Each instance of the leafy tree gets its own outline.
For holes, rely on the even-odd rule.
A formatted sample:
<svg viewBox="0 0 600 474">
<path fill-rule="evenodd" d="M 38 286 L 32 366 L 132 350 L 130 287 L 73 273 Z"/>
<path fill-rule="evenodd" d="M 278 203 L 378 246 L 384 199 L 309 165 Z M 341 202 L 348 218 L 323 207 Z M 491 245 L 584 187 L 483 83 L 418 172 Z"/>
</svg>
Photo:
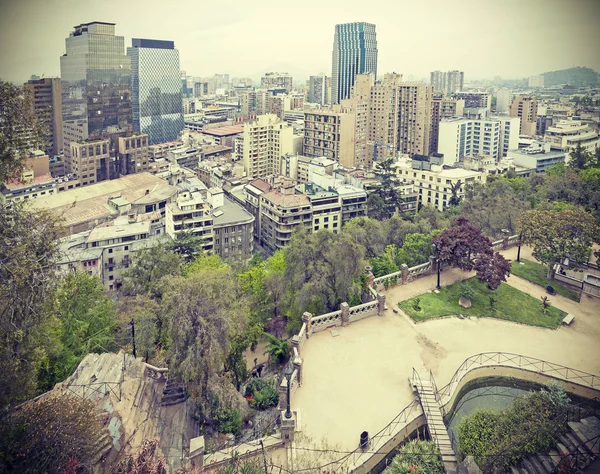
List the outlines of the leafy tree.
<svg viewBox="0 0 600 474">
<path fill-rule="evenodd" d="M 412 473 L 425 474 L 441 474 L 445 472 L 440 452 L 434 441 L 423 441 L 414 439 L 407 442 L 401 446 L 397 454 L 393 459 L 389 467 L 385 472 L 391 474 L 408 474 Z"/>
<path fill-rule="evenodd" d="M 457 206 L 461 203 L 462 197 L 458 195 L 462 190 L 462 184 L 463 184 L 460 179 L 455 183 L 451 183 L 450 186 L 451 196 L 448 202 L 449 207 L 450 206 Z"/>
<path fill-rule="evenodd" d="M 398 260 L 401 264 L 405 264 L 410 267 L 426 263 L 432 253 L 432 244 L 434 236 L 440 235 L 438 231 L 435 231 L 426 235 L 418 233 L 408 234 L 401 249 L 398 252 Z"/>
<path fill-rule="evenodd" d="M 288 358 L 289 354 L 289 345 L 287 340 L 280 339 L 267 333 L 266 335 L 268 343 L 266 347 L 265 354 L 269 354 L 272 361 L 279 364 L 283 363 Z"/>
<path fill-rule="evenodd" d="M 554 265 L 568 258 L 570 265 L 580 265 L 587 262 L 592 244 L 600 241 L 600 230 L 591 214 L 580 208 L 566 208 L 560 211 L 532 210 L 525 212 L 520 221 L 522 232 L 522 242 L 533 246 L 533 256 L 549 267 L 547 279 L 551 280 L 554 276 Z"/>
<path fill-rule="evenodd" d="M 481 228 L 482 232 L 486 235 L 493 238 L 499 238 L 503 236 L 503 231 L 507 229 L 512 236 L 518 232 L 517 222 L 520 214 L 531 207 L 531 203 L 518 197 L 510 180 L 500 178 L 484 184 L 478 183 L 467 187 L 464 200 L 461 206 L 461 215 L 468 218 L 473 224 Z"/>
<path fill-rule="evenodd" d="M 382 218 L 389 218 L 396 214 L 397 207 L 400 199 L 400 195 L 398 189 L 400 182 L 396 174 L 397 167 L 394 163 L 394 158 L 390 157 L 386 159 L 377 162 L 374 169 L 375 174 L 379 180 L 379 184 L 371 196 L 368 202 L 368 213 L 369 217 L 381 219 Z"/>
<path fill-rule="evenodd" d="M 121 331 L 118 341 L 119 345 L 123 346 L 131 344 L 131 333 L 130 324 L 132 320 L 134 321 L 135 333 L 135 340 L 137 356 L 143 357 L 147 363 L 156 354 L 157 348 L 166 344 L 166 340 L 167 329 L 160 310 L 159 304 L 147 295 L 138 295 L 134 297 L 120 297 L 116 305 L 116 310 L 120 318 Z"/>
<path fill-rule="evenodd" d="M 74 272 L 68 274 L 58 289 L 55 299 L 55 313 L 58 320 L 60 344 L 58 353 L 50 353 L 47 364 L 40 373 L 40 380 L 46 385 L 42 388 L 50 389 L 53 384 L 64 379 L 70 375 L 86 354 L 93 352 L 106 352 L 116 349 L 115 340 L 116 316 L 114 308 L 114 302 L 106 296 L 104 288 L 98 277 L 91 276 L 86 272 Z"/>
<path fill-rule="evenodd" d="M 387 246 L 384 252 L 380 255 L 371 259 L 372 270 L 375 277 L 378 277 L 390 274 L 399 271 L 398 260 L 398 250 L 396 246 L 392 244 Z"/>
<path fill-rule="evenodd" d="M 296 300 L 297 319 L 305 310 L 317 314 L 337 309 L 341 303 L 350 299 L 351 295 L 360 291 L 360 284 L 355 281 L 364 267 L 364 250 L 360 245 L 353 241 L 350 235 L 343 232 L 338 235 L 325 230 L 310 234 L 303 231 L 295 232 L 289 244 L 284 250 L 287 266 L 285 276 Z"/>
<path fill-rule="evenodd" d="M 98 440 L 106 433 L 102 423 L 101 414 L 92 402 L 75 396 L 62 394 L 50 394 L 37 401 L 30 401 L 0 421 L 0 472 L 36 473 L 63 474 L 69 466 L 74 472 L 93 473 L 92 464 Z"/>
<path fill-rule="evenodd" d="M 588 162 L 592 162 L 592 155 L 585 149 L 587 148 L 582 147 L 581 142 L 577 142 L 576 146 L 570 149 L 570 160 L 568 164 L 572 169 L 578 170 L 582 170 L 587 166 Z"/>
<path fill-rule="evenodd" d="M 216 412 L 232 408 L 235 401 L 234 388 L 230 382 L 223 382 L 222 377 L 227 356 L 233 338 L 243 333 L 247 322 L 248 307 L 246 299 L 239 290 L 235 276 L 229 267 L 223 266 L 217 269 L 211 268 L 198 269 L 185 278 L 177 277 L 171 279 L 163 297 L 163 307 L 170 326 L 169 365 L 170 373 L 182 380 L 190 393 L 195 393 L 202 419 L 214 418 Z"/>
<path fill-rule="evenodd" d="M 63 234 L 63 230 L 56 218 L 46 211 L 31 211 L 22 204 L 15 202 L 0 202 L 0 371 L 3 375 L 3 382 L 0 386 L 0 413 L 13 405 L 29 398 L 35 394 L 37 372 L 45 351 L 44 346 L 48 341 L 50 311 L 45 303 L 54 290 L 57 282 L 55 267 L 59 249 L 58 240 Z"/>
<path fill-rule="evenodd" d="M 176 276 L 182 274 L 183 257 L 168 250 L 162 245 L 156 245 L 152 247 L 138 250 L 134 255 L 131 266 L 123 273 L 124 277 L 123 285 L 121 289 L 123 293 L 127 295 L 148 294 L 154 298 L 161 298 L 163 291 L 163 279 L 168 276 Z"/>
<path fill-rule="evenodd" d="M 482 234 L 480 228 L 471 224 L 467 219 L 460 217 L 456 220 L 455 225 L 442 232 L 435 240 L 440 261 L 467 271 L 475 270 L 480 281 L 486 283 L 491 290 L 496 289 L 509 273 L 510 266 L 503 256 L 493 251 L 490 239 Z"/>
<path fill-rule="evenodd" d="M 45 148 L 43 139 L 45 132 L 44 126 L 37 121 L 31 102 L 31 98 L 25 95 L 22 88 L 0 80 L 0 183 L 20 177 L 25 159 L 31 150 Z"/>
<path fill-rule="evenodd" d="M 266 380 L 262 378 L 253 378 L 246 387 L 245 392 L 245 396 L 252 396 L 251 406 L 256 409 L 263 410 L 276 406 L 279 402 L 279 396 L 275 384 L 275 380 Z"/>
<path fill-rule="evenodd" d="M 389 239 L 388 233 L 392 233 L 389 229 L 390 223 L 398 224 L 404 222 L 400 217 L 396 216 L 391 219 L 384 222 L 368 217 L 361 217 L 355 218 L 348 222 L 343 228 L 343 232 L 350 236 L 354 241 L 365 249 L 365 257 L 370 258 L 375 257 L 383 252 L 387 244 L 396 242 Z"/>
<path fill-rule="evenodd" d="M 415 219 L 415 223 L 419 226 L 419 230 L 416 232 L 424 233 L 428 233 L 434 230 L 442 230 L 448 227 L 449 223 L 448 219 L 444 217 L 444 214 L 440 212 L 435 208 L 426 204 L 418 212 Z"/>
<path fill-rule="evenodd" d="M 165 249 L 181 256 L 186 263 L 190 262 L 197 256 L 203 253 L 203 246 L 207 240 L 205 237 L 194 234 L 191 230 L 187 230 L 178 234 L 174 240 L 165 244 Z"/>
</svg>

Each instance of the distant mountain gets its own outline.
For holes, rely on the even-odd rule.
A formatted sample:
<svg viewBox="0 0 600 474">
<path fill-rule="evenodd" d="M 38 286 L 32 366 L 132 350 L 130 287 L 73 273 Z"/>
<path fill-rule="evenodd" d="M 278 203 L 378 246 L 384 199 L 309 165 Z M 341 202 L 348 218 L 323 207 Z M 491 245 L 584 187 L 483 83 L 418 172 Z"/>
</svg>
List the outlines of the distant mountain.
<svg viewBox="0 0 600 474">
<path fill-rule="evenodd" d="M 597 86 L 599 83 L 599 77 L 598 73 L 591 69 L 586 67 L 574 67 L 572 68 L 544 73 L 544 84 L 546 87 L 556 85 L 565 84 L 569 84 L 576 87 L 589 86 Z"/>
</svg>

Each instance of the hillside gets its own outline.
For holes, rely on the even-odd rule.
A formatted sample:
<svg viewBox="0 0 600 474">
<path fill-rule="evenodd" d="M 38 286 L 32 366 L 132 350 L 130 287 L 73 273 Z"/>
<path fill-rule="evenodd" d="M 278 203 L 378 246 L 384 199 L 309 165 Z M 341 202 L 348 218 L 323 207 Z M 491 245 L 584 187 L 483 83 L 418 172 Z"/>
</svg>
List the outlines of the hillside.
<svg viewBox="0 0 600 474">
<path fill-rule="evenodd" d="M 572 68 L 549 72 L 544 73 L 544 83 L 546 87 L 555 85 L 568 84 L 578 87 L 585 86 L 595 86 L 599 84 L 598 73 L 591 69 L 586 67 L 574 67 Z"/>
</svg>

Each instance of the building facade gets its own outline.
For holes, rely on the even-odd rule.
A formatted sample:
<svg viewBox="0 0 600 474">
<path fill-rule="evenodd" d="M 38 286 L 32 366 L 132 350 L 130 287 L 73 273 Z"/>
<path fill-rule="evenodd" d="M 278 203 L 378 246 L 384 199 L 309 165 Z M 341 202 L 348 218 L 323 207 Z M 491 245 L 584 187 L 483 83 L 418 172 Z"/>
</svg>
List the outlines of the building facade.
<svg viewBox="0 0 600 474">
<path fill-rule="evenodd" d="M 176 140 L 184 127 L 180 73 L 179 51 L 175 49 L 173 41 L 168 41 L 132 38 L 132 47 L 127 48 L 127 55 L 131 60 L 131 82 L 133 129 L 138 132 L 147 133 L 150 145 Z"/>
<path fill-rule="evenodd" d="M 326 157 L 337 162 L 346 167 L 355 167 L 355 154 L 356 114 L 353 110 L 338 105 L 328 109 L 305 111 L 303 155 L 311 158 Z"/>
<path fill-rule="evenodd" d="M 464 86 L 464 72 L 456 70 L 448 71 L 446 78 L 446 89 L 449 94 L 454 94 L 454 93 L 462 91 Z"/>
<path fill-rule="evenodd" d="M 43 78 L 41 79 L 33 79 L 27 82 L 24 86 L 25 94 L 28 96 L 37 119 L 47 129 L 47 133 L 45 137 L 46 146 L 44 151 L 50 156 L 58 155 L 63 149 L 63 137 L 62 98 L 61 78 Z"/>
<path fill-rule="evenodd" d="M 324 75 L 317 76 L 310 76 L 309 81 L 309 88 L 307 98 L 308 103 L 316 103 L 321 105 L 325 105 L 330 103 L 331 88 L 331 78 Z"/>
<path fill-rule="evenodd" d="M 535 97 L 521 95 L 514 97 L 510 110 L 510 117 L 517 117 L 521 118 L 520 133 L 522 135 L 534 136 L 536 134 L 537 120 L 537 101 Z"/>
<path fill-rule="evenodd" d="M 293 91 L 293 80 L 292 76 L 287 73 L 269 72 L 264 75 L 261 79 L 261 88 L 268 89 L 285 89 L 285 92 L 289 94 Z"/>
<path fill-rule="evenodd" d="M 578 120 L 561 120 L 552 126 L 547 128 L 546 133 L 544 137 L 544 141 L 550 144 L 552 150 L 568 151 L 580 144 L 583 148 L 593 152 L 596 147 L 600 147 L 600 138 L 598 132 L 593 129 L 589 125 Z"/>
<path fill-rule="evenodd" d="M 105 139 L 117 135 L 132 133 L 131 70 L 130 58 L 124 54 L 124 37 L 115 35 L 115 23 L 93 22 L 75 26 L 74 30 L 66 40 L 66 53 L 60 58 L 61 76 L 63 127 L 69 126 L 70 133 L 65 132 L 63 136 L 65 152 L 67 159 L 71 149 L 70 144 L 77 141 Z M 107 166 L 108 174 L 98 174 L 98 180 L 110 179 L 110 166 Z"/>
<path fill-rule="evenodd" d="M 438 71 L 434 71 L 430 73 L 430 85 L 433 87 L 434 93 L 440 93 L 444 94 L 446 90 L 446 72 Z"/>
<path fill-rule="evenodd" d="M 332 61 L 332 92 L 331 103 L 336 104 L 350 97 L 351 89 L 354 84 L 356 75 L 370 73 L 377 75 L 377 62 L 378 52 L 375 25 L 363 22 L 337 24 L 335 30 Z"/>
</svg>

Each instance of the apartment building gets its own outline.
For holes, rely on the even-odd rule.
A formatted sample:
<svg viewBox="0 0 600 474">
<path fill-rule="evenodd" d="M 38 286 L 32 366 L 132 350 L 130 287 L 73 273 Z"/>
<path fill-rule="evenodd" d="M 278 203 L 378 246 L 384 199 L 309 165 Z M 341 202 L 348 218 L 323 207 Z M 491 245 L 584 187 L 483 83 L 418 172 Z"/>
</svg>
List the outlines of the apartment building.
<svg viewBox="0 0 600 474">
<path fill-rule="evenodd" d="M 68 142 L 70 149 L 70 153 L 65 153 L 65 167 L 68 172 L 78 178 L 83 186 L 96 183 L 105 180 L 110 174 L 111 166 L 110 143 L 110 139 L 102 139 L 98 140 L 87 140 L 89 141 Z"/>
<path fill-rule="evenodd" d="M 439 131 L 438 152 L 443 155 L 444 164 L 453 164 L 460 161 L 469 156 L 487 156 L 496 161 L 505 156 L 509 149 L 518 148 L 519 124 L 519 118 L 500 117 L 485 119 L 455 118 L 443 119 L 439 125 Z"/>
<path fill-rule="evenodd" d="M 235 143 L 234 150 L 234 160 L 242 162 L 246 175 L 250 178 L 257 178 L 279 173 L 281 165 L 281 157 L 286 154 L 294 153 L 294 140 L 293 129 L 273 114 L 259 116 L 253 121 L 245 123 L 243 134 Z"/>
<path fill-rule="evenodd" d="M 427 155 L 429 152 L 429 147 L 431 128 L 431 114 L 433 94 L 433 88 L 422 83 L 400 83 L 397 88 L 398 92 L 397 102 L 398 104 L 398 113 L 397 126 L 398 132 L 396 149 L 399 153 L 412 155 L 413 154 L 422 154 Z"/>
<path fill-rule="evenodd" d="M 552 126 L 547 128 L 546 133 L 544 137 L 544 141 L 550 144 L 552 150 L 563 151 L 568 151 L 573 148 L 577 147 L 578 144 L 589 151 L 594 151 L 596 147 L 600 147 L 600 138 L 597 131 L 592 128 L 587 124 L 579 120 L 560 120 Z"/>
<path fill-rule="evenodd" d="M 517 166 L 533 170 L 537 173 L 545 173 L 548 169 L 557 164 L 566 162 L 567 151 L 552 151 L 550 142 L 535 142 L 526 148 L 511 150 L 508 155 L 508 158 L 513 160 L 513 163 Z"/>
<path fill-rule="evenodd" d="M 261 79 L 261 88 L 268 89 L 284 89 L 288 94 L 292 92 L 293 88 L 293 81 L 292 76 L 287 73 L 267 72 Z"/>
<path fill-rule="evenodd" d="M 149 167 L 148 144 L 149 140 L 148 134 L 142 133 L 127 137 L 118 137 L 116 145 L 116 160 L 115 167 L 117 171 L 121 176 L 148 171 Z"/>
<path fill-rule="evenodd" d="M 430 154 L 438 152 L 439 126 L 441 120 L 443 119 L 461 116 L 463 115 L 464 101 L 460 99 L 452 99 L 440 97 L 434 97 L 431 102 L 432 106 L 431 117 L 431 126 L 429 152 Z"/>
<path fill-rule="evenodd" d="M 179 234 L 190 231 L 195 236 L 203 237 L 204 241 L 202 249 L 206 251 L 212 250 L 214 245 L 213 218 L 211 211 L 211 206 L 207 198 L 203 196 L 201 192 L 197 191 L 185 191 L 180 193 L 174 201 L 169 203 L 166 207 L 165 224 L 165 231 L 174 241 Z M 222 199 L 222 190 L 220 194 L 216 199 Z"/>
<path fill-rule="evenodd" d="M 303 155 L 309 157 L 326 157 L 335 161 L 346 167 L 354 167 L 356 160 L 356 112 L 350 108 L 336 105 L 330 109 L 326 109 L 305 111 L 304 134 Z"/>
<path fill-rule="evenodd" d="M 31 105 L 38 122 L 44 125 L 46 129 L 45 144 L 46 146 L 45 151 L 48 155 L 53 156 L 59 154 L 63 149 L 63 140 L 62 101 L 61 97 L 62 93 L 60 78 L 42 78 L 40 79 L 30 79 L 24 86 L 25 95 L 29 97 Z"/>
<path fill-rule="evenodd" d="M 425 205 L 433 206 L 440 211 L 444 210 L 449 204 L 454 192 L 457 198 L 463 198 L 465 193 L 465 185 L 477 182 L 485 182 L 485 177 L 482 172 L 463 169 L 462 168 L 444 169 L 442 158 L 431 157 L 427 160 L 413 159 L 407 156 L 400 159 L 397 164 L 397 175 L 399 179 L 412 181 L 418 190 L 420 206 Z"/>
<path fill-rule="evenodd" d="M 537 101 L 535 97 L 531 96 L 519 95 L 514 98 L 510 110 L 510 117 L 517 117 L 521 118 L 520 133 L 522 135 L 534 136 L 536 134 L 537 118 Z"/>
</svg>

